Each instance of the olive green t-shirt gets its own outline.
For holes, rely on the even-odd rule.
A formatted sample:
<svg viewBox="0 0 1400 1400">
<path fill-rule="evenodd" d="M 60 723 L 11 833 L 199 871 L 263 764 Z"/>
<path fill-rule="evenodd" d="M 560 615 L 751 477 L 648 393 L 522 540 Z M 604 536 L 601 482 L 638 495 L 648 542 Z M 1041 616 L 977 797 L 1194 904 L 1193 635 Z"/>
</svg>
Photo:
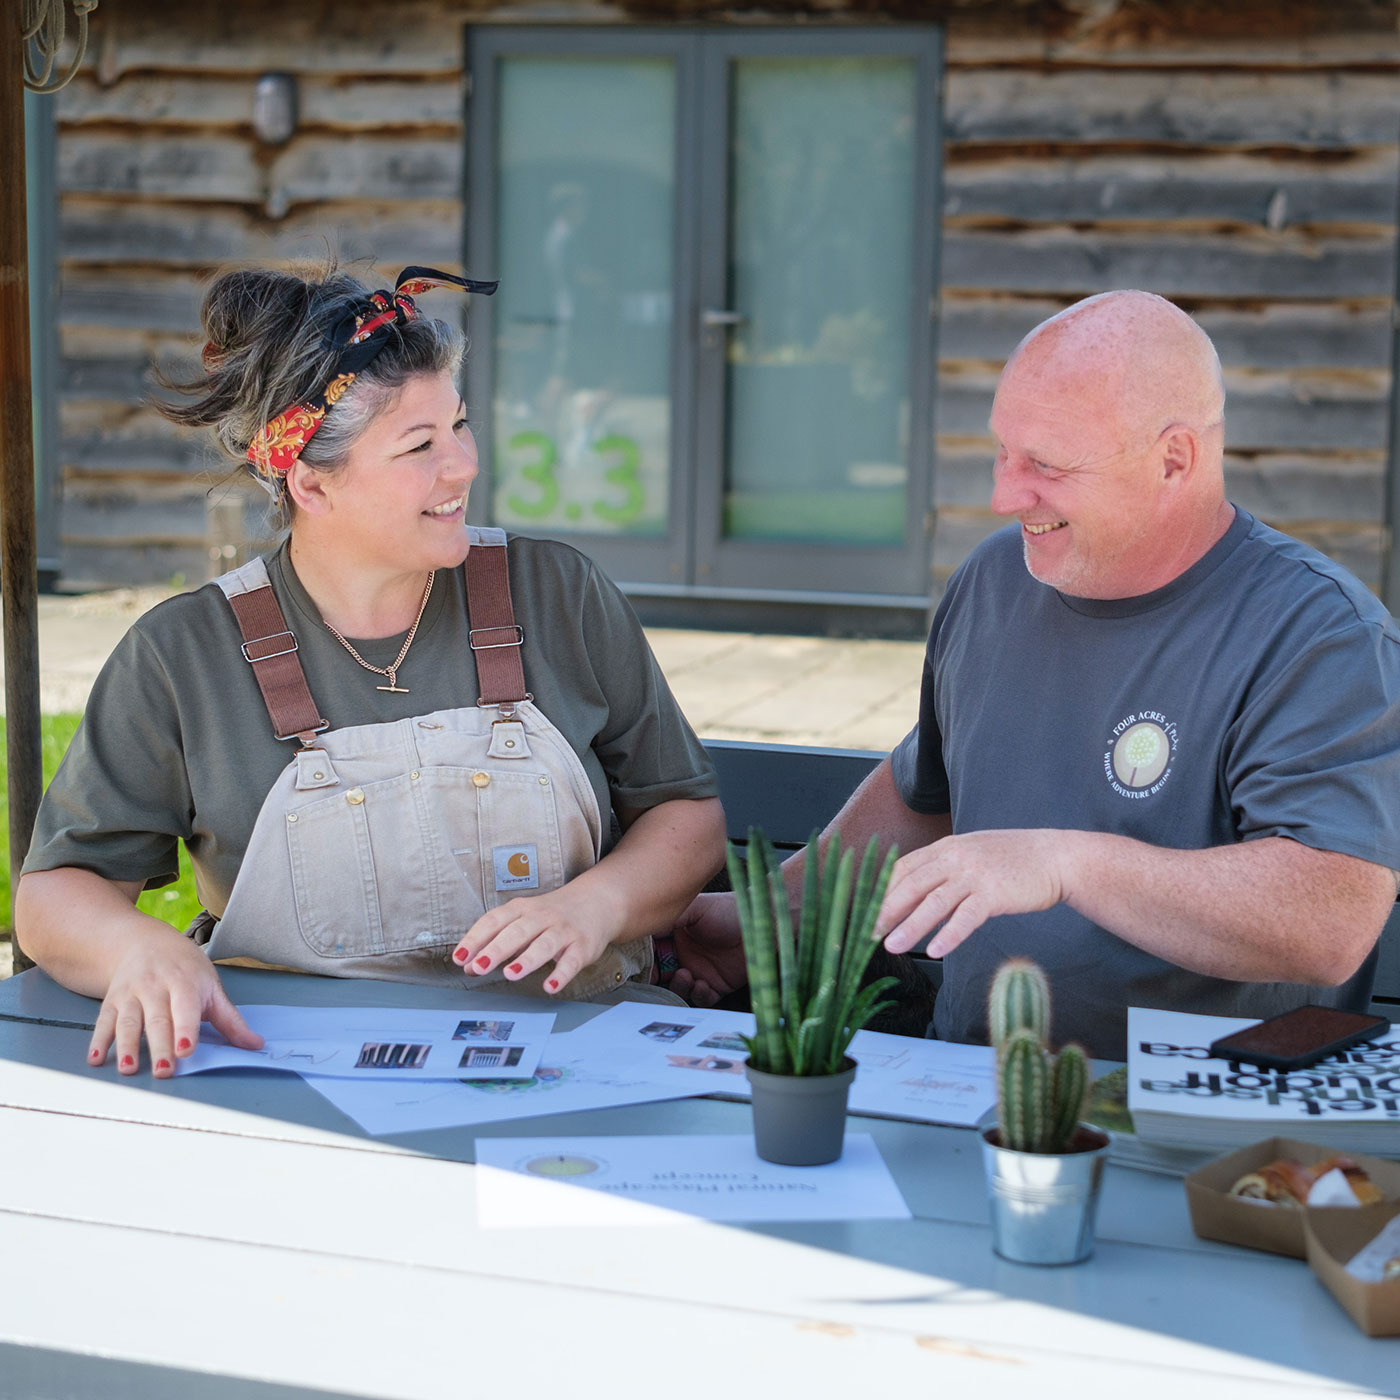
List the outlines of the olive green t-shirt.
<svg viewBox="0 0 1400 1400">
<path fill-rule="evenodd" d="M 230 605 L 215 584 L 161 603 L 137 621 L 118 645 L 94 685 L 82 723 L 40 806 L 25 872 L 76 865 L 112 879 L 161 886 L 176 878 L 178 840 L 188 843 L 204 907 L 222 914 L 266 793 L 292 758 L 296 743 L 276 741 Z M 512 537 L 507 558 L 514 610 L 524 634 L 522 656 L 526 685 L 540 709 L 580 756 L 603 813 L 605 851 L 611 808 L 646 809 L 671 800 L 717 796 L 714 768 L 673 698 L 630 606 L 617 588 L 585 557 L 564 543 Z M 385 678 L 360 667 L 332 635 L 291 567 L 285 544 L 266 556 L 269 575 L 319 709 L 334 730 L 476 704 L 479 692 L 468 635 L 464 570 L 438 572 L 417 635 L 397 676 L 407 695 L 379 691 Z M 367 662 L 384 667 L 396 657 L 406 633 L 374 640 L 349 639 Z"/>
</svg>

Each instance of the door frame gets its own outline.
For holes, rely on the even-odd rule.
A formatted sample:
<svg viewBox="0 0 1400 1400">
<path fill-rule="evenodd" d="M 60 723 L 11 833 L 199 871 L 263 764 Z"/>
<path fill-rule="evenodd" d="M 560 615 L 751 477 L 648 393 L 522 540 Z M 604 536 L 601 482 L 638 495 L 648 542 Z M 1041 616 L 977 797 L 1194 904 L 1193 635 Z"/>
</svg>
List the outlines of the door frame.
<svg viewBox="0 0 1400 1400">
<path fill-rule="evenodd" d="M 466 27 L 465 267 L 472 277 L 492 277 L 498 268 L 498 64 L 518 56 L 661 57 L 676 65 L 676 106 L 671 353 L 671 432 L 667 533 L 652 539 L 578 530 L 557 536 L 582 549 L 631 596 L 927 609 L 930 594 L 940 232 L 943 37 L 941 25 L 855 26 L 844 25 L 615 27 L 483 24 Z M 916 63 L 916 85 L 909 375 L 910 429 L 904 541 L 894 546 L 851 546 L 723 539 L 724 355 L 702 351 L 699 311 L 726 296 L 728 215 L 728 65 L 735 57 L 763 56 L 911 56 Z M 471 299 L 472 341 L 483 349 L 467 357 L 466 404 L 486 464 L 493 463 L 495 306 L 490 298 Z M 481 484 L 468 512 L 473 523 L 489 523 L 492 493 Z M 804 573 L 823 579 L 822 588 L 799 586 Z M 513 524 L 512 533 L 535 533 Z"/>
</svg>

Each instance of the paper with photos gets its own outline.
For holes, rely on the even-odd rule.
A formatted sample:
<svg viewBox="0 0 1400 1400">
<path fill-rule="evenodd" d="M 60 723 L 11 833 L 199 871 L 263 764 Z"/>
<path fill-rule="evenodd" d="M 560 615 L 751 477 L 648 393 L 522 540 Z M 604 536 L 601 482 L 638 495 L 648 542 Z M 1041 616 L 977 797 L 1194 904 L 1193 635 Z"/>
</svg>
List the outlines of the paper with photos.
<svg viewBox="0 0 1400 1400">
<path fill-rule="evenodd" d="M 536 1070 L 555 1018 L 553 1013 L 504 1014 L 478 1011 L 425 1011 L 385 1007 L 361 1008 L 248 1005 L 238 1008 L 250 1028 L 265 1038 L 261 1050 L 234 1048 L 211 1024 L 202 1025 L 199 1042 L 189 1057 L 176 1060 L 177 1075 L 233 1067 L 284 1070 L 310 1077 L 331 1077 L 380 1082 L 388 1080 L 455 1080 L 467 1075 L 481 1079 L 528 1080 Z"/>
</svg>

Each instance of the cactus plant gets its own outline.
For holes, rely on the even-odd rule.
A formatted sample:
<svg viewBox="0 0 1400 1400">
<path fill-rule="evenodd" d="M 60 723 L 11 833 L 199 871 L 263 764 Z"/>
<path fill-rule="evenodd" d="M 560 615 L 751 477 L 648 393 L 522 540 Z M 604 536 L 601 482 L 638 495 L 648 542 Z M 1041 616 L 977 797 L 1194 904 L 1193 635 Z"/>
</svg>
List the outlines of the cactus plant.
<svg viewBox="0 0 1400 1400">
<path fill-rule="evenodd" d="M 1042 970 L 1026 959 L 1012 959 L 998 970 L 989 999 L 989 1022 L 997 1056 L 1000 1144 L 1010 1150 L 1047 1154 L 1068 1152 L 1076 1135 L 1088 1089 L 1088 1064 L 1084 1049 L 1072 1043 L 1053 1056 L 1045 1044 L 1050 1020 L 1049 990 Z"/>
<path fill-rule="evenodd" d="M 795 925 L 775 849 L 758 827 L 749 829 L 747 869 L 732 844 L 727 858 L 745 950 L 756 1031 L 745 1039 L 753 1068 L 772 1074 L 811 1076 L 838 1073 L 853 1035 L 889 1003 L 880 999 L 898 980 L 888 976 L 861 988 L 861 980 L 878 943 L 875 921 L 898 851 L 891 847 L 877 873 L 877 840 L 872 837 L 856 874 L 853 851 L 842 852 L 839 833 L 834 833 L 823 862 L 815 832 L 807 845 L 802 906 Z"/>
</svg>

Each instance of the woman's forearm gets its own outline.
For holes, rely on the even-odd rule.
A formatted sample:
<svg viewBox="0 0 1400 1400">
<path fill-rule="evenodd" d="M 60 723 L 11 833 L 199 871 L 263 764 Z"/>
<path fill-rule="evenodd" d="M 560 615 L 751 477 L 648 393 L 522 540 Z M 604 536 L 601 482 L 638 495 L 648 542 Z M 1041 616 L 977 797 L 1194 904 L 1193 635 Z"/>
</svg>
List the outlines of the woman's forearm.
<svg viewBox="0 0 1400 1400">
<path fill-rule="evenodd" d="M 142 887 L 139 882 L 116 882 L 80 868 L 67 867 L 24 874 L 15 892 L 14 915 L 18 939 L 26 954 L 63 986 L 81 994 L 99 998 L 105 997 L 116 965 L 138 939 L 164 938 L 184 942 L 183 935 L 166 923 L 140 912 L 134 905 Z"/>
<path fill-rule="evenodd" d="M 606 898 L 619 916 L 613 942 L 667 931 L 724 862 L 726 833 L 722 808 L 718 798 L 674 800 L 640 812 L 628 824 L 619 842 L 603 860 L 571 882 L 577 896 Z"/>
</svg>

